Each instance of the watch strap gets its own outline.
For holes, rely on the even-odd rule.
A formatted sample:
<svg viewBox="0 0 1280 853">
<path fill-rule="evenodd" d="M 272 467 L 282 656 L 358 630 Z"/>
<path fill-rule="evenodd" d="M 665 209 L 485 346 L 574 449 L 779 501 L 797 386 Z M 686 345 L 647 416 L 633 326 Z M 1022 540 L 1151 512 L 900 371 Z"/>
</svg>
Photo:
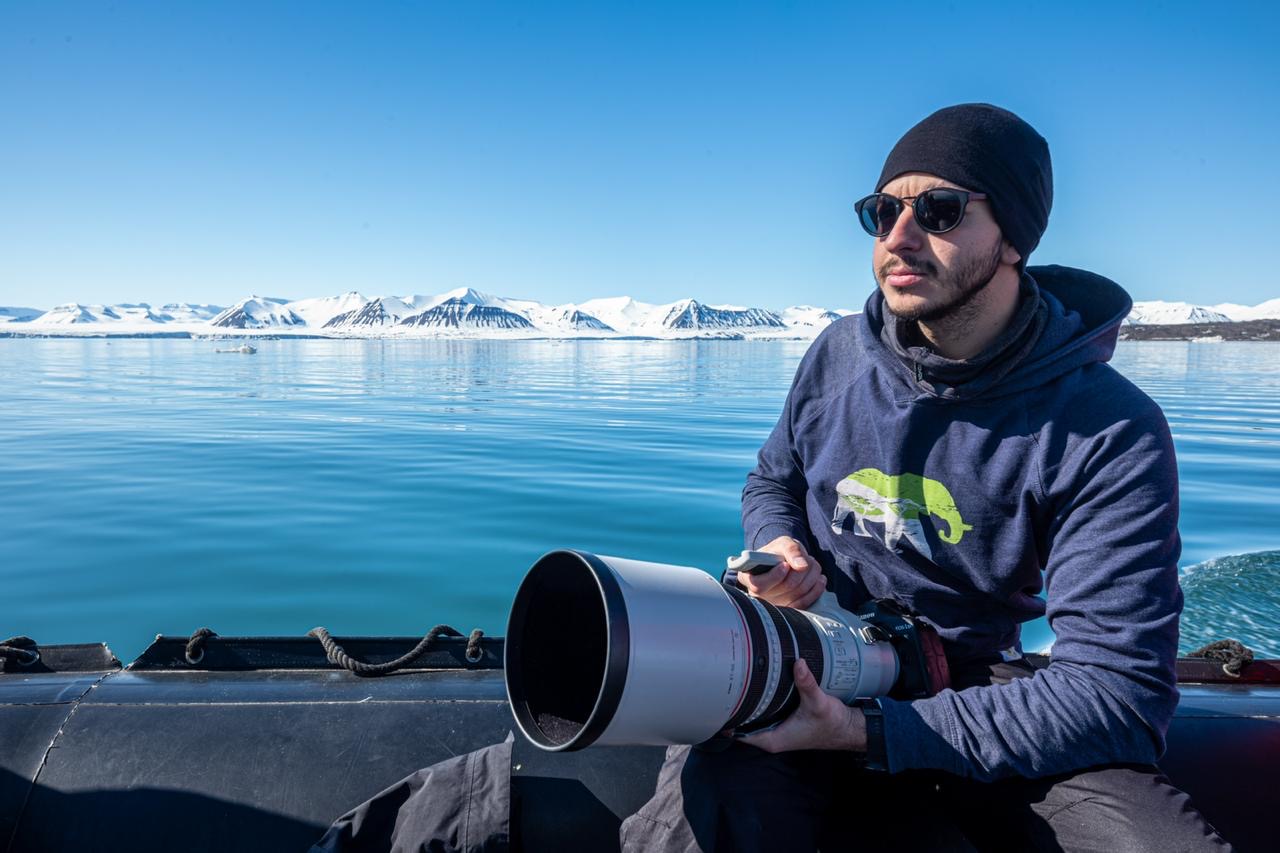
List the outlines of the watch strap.
<svg viewBox="0 0 1280 853">
<path fill-rule="evenodd" d="M 888 771 L 887 752 L 882 708 L 876 700 L 859 701 L 858 706 L 864 715 L 866 735 L 866 749 L 863 762 L 866 769 L 880 771 Z"/>
</svg>

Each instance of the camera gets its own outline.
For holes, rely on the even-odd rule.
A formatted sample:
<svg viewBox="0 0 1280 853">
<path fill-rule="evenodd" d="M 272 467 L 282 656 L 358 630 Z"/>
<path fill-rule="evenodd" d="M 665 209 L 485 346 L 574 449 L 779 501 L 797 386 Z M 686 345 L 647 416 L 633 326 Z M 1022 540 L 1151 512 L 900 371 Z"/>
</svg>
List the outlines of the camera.
<svg viewBox="0 0 1280 853">
<path fill-rule="evenodd" d="M 535 562 L 517 590 L 508 624 L 505 651 L 506 692 L 518 727 L 533 744 L 550 751 L 572 751 L 594 744 L 698 744 L 726 731 L 753 731 L 781 722 L 800 702 L 793 680 L 793 662 L 804 659 L 822 689 L 845 702 L 886 695 L 910 699 L 934 694 L 947 683 L 946 661 L 937 633 L 895 602 L 870 602 L 855 613 L 840 607 L 830 592 L 807 610 L 775 606 L 697 568 L 638 561 L 571 550 L 556 550 Z M 741 571 L 767 571 L 779 558 L 751 551 L 729 562 Z"/>
</svg>

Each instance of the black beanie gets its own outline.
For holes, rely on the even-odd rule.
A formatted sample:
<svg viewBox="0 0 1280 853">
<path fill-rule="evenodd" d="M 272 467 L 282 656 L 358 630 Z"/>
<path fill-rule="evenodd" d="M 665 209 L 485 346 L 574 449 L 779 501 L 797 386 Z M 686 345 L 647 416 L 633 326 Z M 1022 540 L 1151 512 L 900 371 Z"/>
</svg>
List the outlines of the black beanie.
<svg viewBox="0 0 1280 853">
<path fill-rule="evenodd" d="M 1023 267 L 1045 231 L 1052 203 L 1052 169 L 1047 143 L 1030 125 L 1011 112 L 989 104 L 970 103 L 943 108 L 925 118 L 906 133 L 893 148 L 886 161 L 876 187 L 877 192 L 897 176 L 912 171 L 935 175 L 973 191 L 986 193 L 1004 237 L 1020 253 Z"/>
</svg>

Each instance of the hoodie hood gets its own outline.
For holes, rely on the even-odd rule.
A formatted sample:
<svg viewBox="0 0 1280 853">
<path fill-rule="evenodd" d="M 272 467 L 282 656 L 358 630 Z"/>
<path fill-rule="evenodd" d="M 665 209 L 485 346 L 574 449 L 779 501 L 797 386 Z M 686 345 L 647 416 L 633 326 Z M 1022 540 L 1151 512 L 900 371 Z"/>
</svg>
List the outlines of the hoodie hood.
<svg viewBox="0 0 1280 853">
<path fill-rule="evenodd" d="M 923 346 L 914 346 L 904 341 L 900 320 L 886 310 L 883 294 L 877 289 L 867 301 L 862 319 L 869 355 L 883 364 L 910 397 L 926 396 L 956 401 L 1001 397 L 1044 384 L 1066 373 L 1093 362 L 1106 362 L 1112 357 L 1122 321 L 1132 307 L 1132 299 L 1118 284 L 1100 275 L 1069 267 L 1051 265 L 1028 267 L 1022 276 L 1020 305 L 1009 325 L 986 350 L 969 360 L 948 359 Z"/>
</svg>

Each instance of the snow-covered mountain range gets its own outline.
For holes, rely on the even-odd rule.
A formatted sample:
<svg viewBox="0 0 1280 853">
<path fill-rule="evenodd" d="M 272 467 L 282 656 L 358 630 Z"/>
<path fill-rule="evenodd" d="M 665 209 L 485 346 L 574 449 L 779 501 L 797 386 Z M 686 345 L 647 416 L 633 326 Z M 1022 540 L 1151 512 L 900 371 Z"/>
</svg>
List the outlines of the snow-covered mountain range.
<svg viewBox="0 0 1280 853">
<path fill-rule="evenodd" d="M 42 335 L 185 333 L 196 335 L 316 335 L 338 337 L 460 336 L 465 337 L 769 337 L 812 338 L 835 319 L 854 312 L 803 305 L 775 311 L 757 307 L 705 304 L 690 298 L 662 304 L 644 303 L 627 296 L 592 299 L 581 303 L 550 306 L 530 300 L 499 297 L 462 287 L 442 294 L 368 297 L 356 292 L 295 300 L 252 295 L 229 307 L 181 302 L 154 307 L 144 303 L 109 305 L 66 304 L 47 310 L 0 306 L 0 326 L 8 332 Z M 1227 303 L 1205 307 L 1182 302 L 1136 301 L 1125 325 L 1155 325 L 1234 322 L 1280 318 L 1280 298 L 1250 306 Z"/>
<path fill-rule="evenodd" d="M 797 305 L 777 312 L 757 307 L 710 305 L 689 298 L 663 304 L 649 304 L 627 297 L 593 299 L 583 303 L 551 306 L 530 300 L 497 297 L 465 287 L 439 294 L 367 297 L 357 292 L 296 300 L 252 295 L 228 307 L 208 305 L 62 305 L 45 312 L 29 309 L 0 309 L 7 331 L 41 334 L 145 333 L 180 330 L 193 334 L 302 334 L 341 337 L 455 336 L 474 337 L 813 337 L 833 320 L 854 312 Z"/>
<path fill-rule="evenodd" d="M 89 305 L 70 303 L 45 311 L 37 309 L 0 307 L 0 323 L 24 323 L 36 328 L 81 325 L 154 325 L 174 323 L 206 323 L 222 310 L 219 306 L 182 303 L 166 305 L 155 308 L 147 304 Z"/>
<path fill-rule="evenodd" d="M 1125 322 L 1132 325 L 1164 325 L 1233 322 L 1268 319 L 1280 319 L 1280 298 L 1266 301 L 1255 306 L 1247 306 L 1231 303 L 1226 303 L 1210 306 L 1200 306 L 1184 302 L 1142 301 L 1135 302 Z"/>
</svg>

